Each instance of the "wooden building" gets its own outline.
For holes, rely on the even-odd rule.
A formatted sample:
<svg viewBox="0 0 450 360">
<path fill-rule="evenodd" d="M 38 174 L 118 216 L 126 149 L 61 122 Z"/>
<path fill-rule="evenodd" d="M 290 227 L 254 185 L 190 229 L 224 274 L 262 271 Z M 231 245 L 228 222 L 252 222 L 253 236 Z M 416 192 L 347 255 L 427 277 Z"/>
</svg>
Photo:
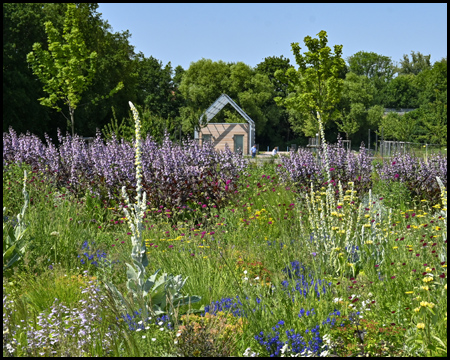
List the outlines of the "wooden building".
<svg viewBox="0 0 450 360">
<path fill-rule="evenodd" d="M 194 139 L 196 139 L 202 143 L 206 141 L 211 141 L 216 150 L 221 150 L 225 149 L 225 143 L 233 151 L 245 154 L 250 154 L 250 150 L 255 142 L 255 123 L 228 95 L 223 94 L 202 114 L 201 119 L 205 117 L 206 126 L 201 127 L 199 119 L 199 131 L 196 130 L 194 134 Z M 237 111 L 246 121 L 246 123 L 211 123 L 211 121 L 218 112 L 228 103 L 234 107 Z"/>
</svg>

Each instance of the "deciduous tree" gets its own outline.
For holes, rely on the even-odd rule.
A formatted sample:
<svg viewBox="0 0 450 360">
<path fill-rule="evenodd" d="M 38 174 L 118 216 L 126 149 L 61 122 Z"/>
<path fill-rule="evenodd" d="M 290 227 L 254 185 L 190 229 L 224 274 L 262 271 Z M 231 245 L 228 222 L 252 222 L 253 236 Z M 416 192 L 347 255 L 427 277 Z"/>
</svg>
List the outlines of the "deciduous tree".
<svg viewBox="0 0 450 360">
<path fill-rule="evenodd" d="M 51 21 L 45 22 L 45 28 L 48 38 L 48 50 L 44 50 L 39 42 L 33 45 L 33 51 L 27 55 L 27 60 L 31 65 L 33 71 L 44 85 L 44 90 L 49 96 L 38 99 L 41 104 L 55 109 L 59 111 L 69 120 L 62 111 L 59 105 L 61 101 L 68 107 L 73 136 L 74 134 L 74 114 L 75 110 L 79 104 L 83 93 L 89 86 L 92 82 L 96 69 L 96 63 L 97 53 L 94 51 L 90 53 L 86 46 L 79 28 L 79 21 L 75 14 L 77 7 L 73 4 L 68 4 L 64 22 L 63 33 L 62 37 Z M 110 92 L 109 96 L 121 89 L 124 85 L 120 83 Z"/>
<path fill-rule="evenodd" d="M 334 45 L 334 54 L 328 45 L 327 32 L 322 30 L 317 34 L 319 38 L 305 37 L 304 42 L 309 51 L 302 55 L 300 52 L 301 48 L 297 42 L 291 44 L 299 69 L 290 68 L 286 72 L 278 71 L 274 75 L 282 82 L 288 84 L 289 95 L 285 98 L 277 97 L 275 100 L 277 104 L 285 107 L 290 111 L 296 112 L 297 116 L 291 117 L 294 129 L 298 130 L 300 127 L 306 136 L 315 136 L 319 128 L 317 117 L 317 111 L 321 114 L 323 123 L 325 127 L 330 120 L 336 116 L 336 106 L 340 99 L 344 81 L 339 76 L 345 66 L 345 61 L 341 58 L 343 45 Z"/>
</svg>

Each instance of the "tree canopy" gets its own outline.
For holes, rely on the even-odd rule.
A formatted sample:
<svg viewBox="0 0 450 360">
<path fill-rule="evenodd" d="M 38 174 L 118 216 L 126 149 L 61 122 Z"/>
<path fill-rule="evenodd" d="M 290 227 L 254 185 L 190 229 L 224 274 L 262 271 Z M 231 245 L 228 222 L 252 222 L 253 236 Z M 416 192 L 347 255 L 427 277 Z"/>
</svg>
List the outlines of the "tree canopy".
<svg viewBox="0 0 450 360">
<path fill-rule="evenodd" d="M 320 112 L 325 128 L 330 119 L 336 116 L 336 110 L 335 105 L 339 102 L 343 86 L 343 80 L 339 78 L 339 74 L 345 67 L 345 61 L 341 58 L 343 45 L 334 45 L 334 53 L 332 53 L 331 48 L 327 45 L 328 41 L 326 32 L 322 30 L 317 34 L 318 38 L 313 38 L 307 35 L 304 39 L 305 46 L 309 49 L 302 55 L 300 52 L 301 48 L 298 43 L 292 43 L 291 46 L 297 63 L 299 67 L 297 70 L 291 68 L 284 72 L 280 70 L 274 74 L 281 82 L 288 84 L 288 89 L 289 95 L 285 98 L 277 97 L 275 100 L 278 104 L 284 106 L 289 110 L 297 113 L 299 117 L 290 117 L 293 123 L 300 122 L 302 130 L 306 136 L 315 136 L 319 128 L 316 113 Z"/>
</svg>

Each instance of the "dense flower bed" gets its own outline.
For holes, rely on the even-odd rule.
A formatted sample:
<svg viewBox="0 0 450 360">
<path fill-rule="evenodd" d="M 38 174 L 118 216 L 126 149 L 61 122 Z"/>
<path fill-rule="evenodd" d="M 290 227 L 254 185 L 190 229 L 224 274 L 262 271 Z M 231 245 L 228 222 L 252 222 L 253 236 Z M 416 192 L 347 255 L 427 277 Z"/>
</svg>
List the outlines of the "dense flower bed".
<svg viewBox="0 0 450 360">
<path fill-rule="evenodd" d="M 345 191 L 348 182 L 355 182 L 355 189 L 359 192 L 365 192 L 370 188 L 372 180 L 371 177 L 372 170 L 371 161 L 367 152 L 362 144 L 360 151 L 356 156 L 349 150 L 344 150 L 342 141 L 339 139 L 337 145 L 327 147 L 331 176 L 332 185 L 337 187 L 337 183 L 340 179 Z M 320 148 L 315 154 L 308 149 L 300 149 L 296 152 L 291 152 L 290 157 L 281 157 L 282 165 L 278 168 L 281 178 L 285 180 L 290 180 L 294 182 L 301 188 L 309 189 L 312 183 L 315 188 L 319 187 L 327 183 L 327 177 L 324 159 L 325 159 L 324 149 Z"/>
<path fill-rule="evenodd" d="M 57 180 L 58 184 L 79 191 L 87 188 L 97 195 L 102 194 L 111 198 L 121 199 L 115 191 L 123 186 L 133 190 L 136 182 L 133 145 L 123 140 L 119 141 L 114 137 L 105 143 L 98 132 L 92 144 L 88 146 L 80 136 L 64 136 L 58 131 L 59 146 L 55 146 L 50 138 L 46 136 L 46 145 L 34 135 L 28 133 L 19 137 L 11 127 L 9 132 L 3 134 L 3 166 L 13 163 L 26 163 L 32 166 L 34 170 L 47 174 Z M 210 144 L 199 145 L 196 141 L 185 141 L 181 144 L 172 143 L 167 136 L 160 145 L 148 136 L 142 143 L 143 186 L 147 193 L 152 206 L 163 205 L 169 207 L 185 205 L 220 206 L 224 198 L 234 193 L 236 180 L 247 164 L 241 155 L 236 154 L 227 148 L 223 151 L 216 152 Z"/>
</svg>

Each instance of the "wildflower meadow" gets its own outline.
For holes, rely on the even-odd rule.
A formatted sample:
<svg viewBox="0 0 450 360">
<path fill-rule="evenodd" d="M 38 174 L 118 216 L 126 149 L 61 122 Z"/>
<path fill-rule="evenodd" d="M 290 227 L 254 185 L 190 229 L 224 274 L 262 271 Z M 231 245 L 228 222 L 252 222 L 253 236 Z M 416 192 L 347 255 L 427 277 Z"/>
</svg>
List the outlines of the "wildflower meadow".
<svg viewBox="0 0 450 360">
<path fill-rule="evenodd" d="M 447 157 L 436 153 L 424 159 L 398 153 L 389 158 L 373 160 L 362 146 L 357 155 L 343 148 L 341 142 L 331 147 L 322 136 L 322 147 L 315 155 L 305 148 L 280 157 L 280 162 L 259 166 L 229 149 L 217 152 L 208 144 L 200 145 L 193 141 L 173 142 L 167 137 L 158 143 L 151 137 L 141 138 L 139 115 L 131 102 L 137 132 L 132 143 L 116 138 L 104 140 L 99 133 L 92 144 L 86 144 L 81 137 L 59 134 L 56 146 L 48 136 L 45 143 L 30 133 L 18 135 L 11 129 L 3 135 L 3 356 L 210 356 L 279 357 L 302 356 L 447 356 Z"/>
</svg>

